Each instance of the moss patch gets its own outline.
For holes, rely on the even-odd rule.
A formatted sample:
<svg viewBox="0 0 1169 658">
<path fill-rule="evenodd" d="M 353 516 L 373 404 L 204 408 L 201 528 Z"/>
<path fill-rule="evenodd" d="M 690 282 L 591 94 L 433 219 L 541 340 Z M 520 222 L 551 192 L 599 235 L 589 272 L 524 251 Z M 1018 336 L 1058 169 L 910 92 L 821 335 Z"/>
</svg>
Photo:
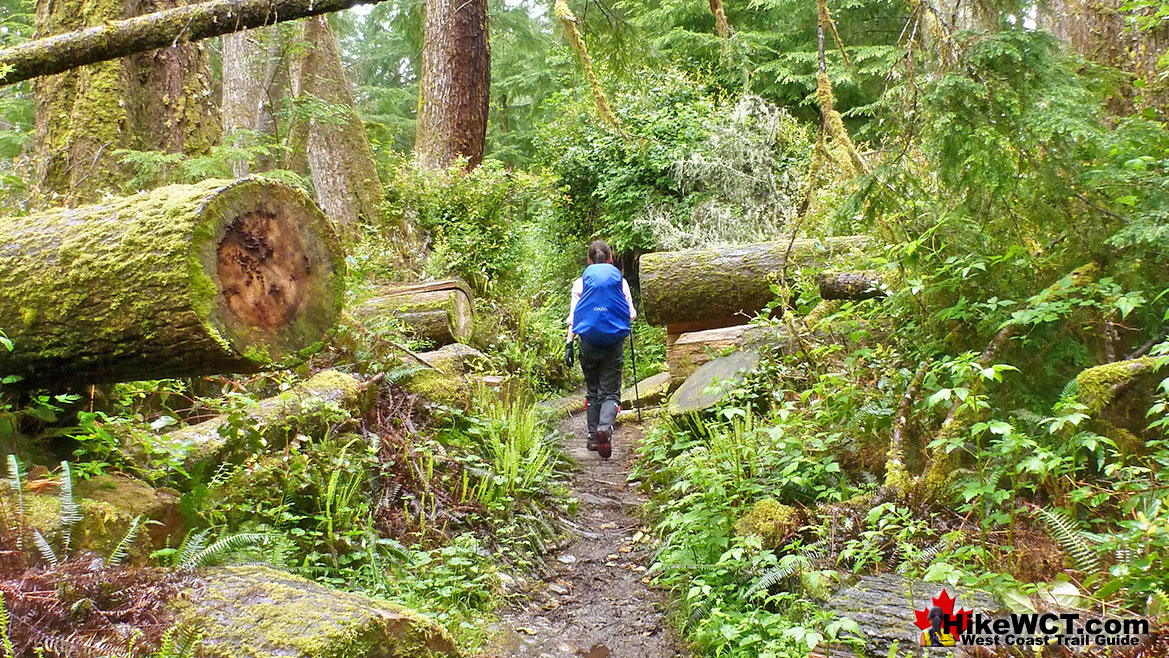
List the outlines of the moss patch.
<svg viewBox="0 0 1169 658">
<path fill-rule="evenodd" d="M 758 535 L 762 537 L 764 548 L 777 549 L 804 524 L 804 514 L 799 508 L 779 503 L 776 499 L 767 498 L 756 502 L 747 513 L 736 521 L 734 525 L 735 531 L 741 535 Z"/>
</svg>

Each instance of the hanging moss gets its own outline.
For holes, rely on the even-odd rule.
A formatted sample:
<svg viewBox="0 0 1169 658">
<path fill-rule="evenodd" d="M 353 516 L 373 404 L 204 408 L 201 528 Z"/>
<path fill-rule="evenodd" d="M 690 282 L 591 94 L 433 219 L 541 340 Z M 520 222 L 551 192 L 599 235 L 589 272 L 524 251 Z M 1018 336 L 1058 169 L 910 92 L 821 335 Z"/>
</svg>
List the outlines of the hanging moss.
<svg viewBox="0 0 1169 658">
<path fill-rule="evenodd" d="M 603 120 L 621 133 L 624 138 L 629 140 L 629 135 L 625 131 L 620 121 L 613 111 L 606 95 L 595 72 L 593 62 L 577 26 L 580 22 L 568 6 L 566 0 L 557 0 L 555 4 L 555 13 L 562 21 L 568 41 L 580 60 L 588 83 L 592 92 L 597 109 Z"/>
</svg>

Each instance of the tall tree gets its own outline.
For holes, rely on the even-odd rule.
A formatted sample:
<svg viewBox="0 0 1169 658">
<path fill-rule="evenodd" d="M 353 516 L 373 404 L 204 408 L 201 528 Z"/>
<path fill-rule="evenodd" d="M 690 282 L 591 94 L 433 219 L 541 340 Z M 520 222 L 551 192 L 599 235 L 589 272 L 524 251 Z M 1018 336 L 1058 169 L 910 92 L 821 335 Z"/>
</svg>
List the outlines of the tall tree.
<svg viewBox="0 0 1169 658">
<path fill-rule="evenodd" d="M 278 25 L 225 35 L 223 39 L 222 127 L 225 141 L 251 150 L 253 161 L 243 158 L 232 161 L 233 174 L 240 177 L 248 175 L 252 170 L 261 171 L 281 167 L 285 164 L 275 151 L 255 148 L 260 142 L 267 141 L 275 144 L 279 142 L 281 116 L 288 102 L 289 67 L 291 56 L 290 40 L 284 26 Z"/>
<path fill-rule="evenodd" d="M 38 203 L 83 204 L 119 187 L 130 175 L 116 151 L 123 149 L 150 151 L 202 153 L 219 140 L 218 122 L 214 120 L 210 71 L 203 46 L 186 43 L 88 66 L 39 80 L 35 86 L 37 140 L 35 197 Z M 176 6 L 176 0 L 38 0 L 35 12 L 38 38 Z"/>
<path fill-rule="evenodd" d="M 343 70 L 335 36 L 326 18 L 320 15 L 304 22 L 304 41 L 309 45 L 294 65 L 293 92 L 299 104 L 307 105 L 307 141 L 308 159 L 318 202 L 342 233 L 355 235 L 361 219 L 373 221 L 379 218 L 384 193 L 363 124 L 354 107 L 354 97 Z"/>
<path fill-rule="evenodd" d="M 482 161 L 487 127 L 490 75 L 487 0 L 427 0 L 426 8 L 422 71 L 418 105 L 418 120 L 415 155 L 420 164 L 430 167 L 446 167 L 460 157 L 466 157 L 469 167 L 475 167 Z"/>
</svg>

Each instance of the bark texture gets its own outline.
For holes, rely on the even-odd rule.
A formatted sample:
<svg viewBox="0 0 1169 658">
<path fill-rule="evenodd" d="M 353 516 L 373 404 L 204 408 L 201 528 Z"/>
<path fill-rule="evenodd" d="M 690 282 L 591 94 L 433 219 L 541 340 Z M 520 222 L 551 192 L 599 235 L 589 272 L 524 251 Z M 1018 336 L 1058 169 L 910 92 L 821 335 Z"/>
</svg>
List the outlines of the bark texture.
<svg viewBox="0 0 1169 658">
<path fill-rule="evenodd" d="M 379 219 L 384 193 L 363 124 L 355 109 L 354 97 L 344 73 L 335 37 L 325 17 L 319 16 L 307 20 L 304 26 L 305 54 L 296 62 L 293 90 L 298 99 L 323 104 L 328 111 L 310 119 L 307 134 L 308 161 L 319 205 L 341 233 L 351 240 L 358 238 L 361 220 L 372 223 Z"/>
<path fill-rule="evenodd" d="M 482 162 L 488 118 L 490 70 L 487 17 L 487 0 L 427 0 L 422 70 L 418 105 L 415 156 L 420 165 L 435 168 L 447 167 L 460 157 L 466 157 L 470 169 Z"/>
<path fill-rule="evenodd" d="M 263 400 L 246 412 L 248 426 L 272 445 L 282 446 L 287 438 L 288 427 L 294 418 L 304 418 L 307 411 L 324 403 L 335 404 L 355 417 L 363 416 L 372 400 L 369 394 L 370 388 L 350 375 L 327 369 L 308 380 L 278 395 Z M 229 420 L 228 415 L 220 415 L 197 424 L 180 428 L 154 439 L 154 449 L 168 451 L 188 469 L 192 469 L 202 462 L 217 464 L 228 452 L 246 447 L 232 441 L 220 431 Z M 323 434 L 330 428 L 318 428 Z"/>
<path fill-rule="evenodd" d="M 0 219 L 0 328 L 15 342 L 14 351 L 0 353 L 0 372 L 23 375 L 28 383 L 81 383 L 188 376 L 226 372 L 252 372 L 296 361 L 319 348 L 324 334 L 334 323 L 342 304 L 344 263 L 340 247 L 325 218 L 305 194 L 282 183 L 247 179 L 172 186 L 76 209 L 56 209 L 25 217 Z"/>
<path fill-rule="evenodd" d="M 862 300 L 880 298 L 887 296 L 880 277 L 876 272 L 825 272 L 816 277 L 821 298 L 825 300 Z"/>
<path fill-rule="evenodd" d="M 1113 67 L 1146 81 L 1148 86 L 1139 93 L 1145 94 L 1148 105 L 1161 106 L 1169 99 L 1169 83 L 1158 69 L 1158 62 L 1169 50 L 1169 29 L 1161 28 L 1148 31 L 1136 31 L 1129 22 L 1127 11 L 1122 11 L 1123 0 L 1052 0 L 1045 4 L 1038 17 L 1039 26 L 1049 30 L 1085 57 L 1101 65 Z M 1129 85 L 1118 85 L 1119 93 L 1115 105 L 1118 110 L 1125 110 L 1136 89 Z"/>
<path fill-rule="evenodd" d="M 358 306 L 353 312 L 356 317 L 366 323 L 382 318 L 392 317 L 401 320 L 409 327 L 413 338 L 426 341 L 437 347 L 468 340 L 473 330 L 474 318 L 473 298 L 468 286 L 459 279 L 449 279 L 441 281 L 397 286 L 387 286 L 376 291 L 374 297 Z"/>
<path fill-rule="evenodd" d="M 782 241 L 702 250 L 651 253 L 641 256 L 639 270 L 643 306 L 648 323 L 659 325 L 698 321 L 713 318 L 732 318 L 739 316 L 741 322 L 760 311 L 776 297 L 771 289 L 772 278 L 782 270 L 788 255 L 788 242 Z M 791 264 L 804 266 L 822 263 L 830 257 L 863 247 L 868 239 L 857 236 L 796 240 L 790 247 Z"/>
<path fill-rule="evenodd" d="M 221 118 L 225 142 L 248 148 L 264 135 L 278 140 L 279 128 L 278 117 L 289 101 L 288 93 L 291 40 L 280 26 L 270 26 L 225 35 L 223 39 L 223 64 L 222 109 Z M 275 168 L 286 168 L 301 172 L 273 155 L 256 153 L 254 163 L 241 159 L 232 163 L 233 173 L 238 177 Z"/>
<path fill-rule="evenodd" d="M 220 137 L 211 96 L 212 76 L 203 47 L 197 44 L 183 44 L 103 62 L 38 81 L 34 88 L 38 150 L 36 154 L 37 185 L 33 196 L 36 205 L 87 203 L 116 190 L 129 179 L 130 170 L 115 153 L 118 149 L 193 153 L 205 153 Z M 38 40 L 0 52 L 0 71 L 6 66 L 15 67 L 0 82 L 14 82 L 31 76 L 11 78 L 25 66 L 50 63 L 60 69 L 61 60 L 69 60 L 80 46 L 61 33 L 161 9 L 174 9 L 178 0 L 38 0 L 36 18 Z"/>
<path fill-rule="evenodd" d="M 63 28 L 77 31 L 39 39 L 0 51 L 0 67 L 12 67 L 0 77 L 0 84 L 6 85 L 40 76 L 49 76 L 83 66 L 184 43 L 197 41 L 234 32 L 337 11 L 364 4 L 375 4 L 381 0 L 213 0 L 207 2 L 164 10 L 123 20 L 124 16 L 95 5 L 80 7 L 60 2 L 61 7 L 73 6 L 71 10 L 62 11 L 57 21 Z M 88 21 L 70 20 L 70 14 L 84 15 Z M 45 8 L 50 8 L 49 0 L 41 0 Z M 57 14 L 58 8 L 52 8 L 51 13 Z M 41 31 L 41 35 L 54 34 Z"/>
<path fill-rule="evenodd" d="M 199 574 L 201 582 L 172 602 L 181 623 L 201 629 L 200 655 L 209 658 L 282 658 L 290 656 L 305 658 L 327 658 L 337 656 L 349 658 L 431 658 L 459 656 L 455 643 L 440 626 L 411 610 L 353 593 L 333 590 L 305 579 L 265 566 L 214 567 Z"/>
</svg>

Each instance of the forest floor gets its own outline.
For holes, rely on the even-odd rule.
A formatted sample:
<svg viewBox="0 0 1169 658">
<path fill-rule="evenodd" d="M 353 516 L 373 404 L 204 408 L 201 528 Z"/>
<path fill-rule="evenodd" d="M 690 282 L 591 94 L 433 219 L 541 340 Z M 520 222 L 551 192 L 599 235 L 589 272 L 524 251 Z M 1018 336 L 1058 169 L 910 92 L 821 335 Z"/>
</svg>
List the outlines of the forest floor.
<svg viewBox="0 0 1169 658">
<path fill-rule="evenodd" d="M 646 572 L 652 560 L 648 528 L 643 527 L 635 512 L 646 499 L 626 482 L 636 443 L 642 435 L 639 427 L 627 424 L 616 431 L 612 458 L 603 460 L 585 448 L 586 430 L 583 414 L 578 413 L 561 423 L 560 432 L 568 437 L 567 452 L 582 465 L 572 484 L 580 504 L 574 521 L 580 528 L 576 539 L 547 558 L 555 570 L 524 604 L 506 609 L 500 617 L 498 638 L 490 655 L 502 658 L 534 658 L 576 656 L 587 658 L 662 658 L 686 655 L 680 648 L 663 612 L 664 598 L 648 588 Z"/>
</svg>

